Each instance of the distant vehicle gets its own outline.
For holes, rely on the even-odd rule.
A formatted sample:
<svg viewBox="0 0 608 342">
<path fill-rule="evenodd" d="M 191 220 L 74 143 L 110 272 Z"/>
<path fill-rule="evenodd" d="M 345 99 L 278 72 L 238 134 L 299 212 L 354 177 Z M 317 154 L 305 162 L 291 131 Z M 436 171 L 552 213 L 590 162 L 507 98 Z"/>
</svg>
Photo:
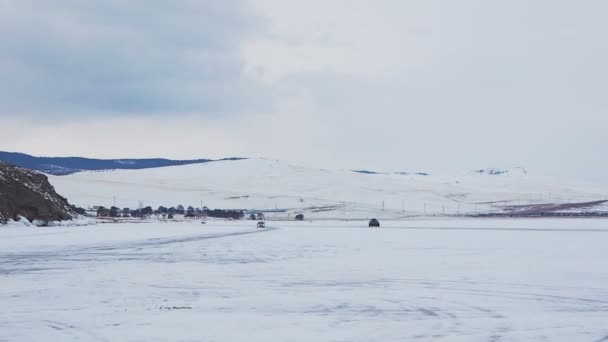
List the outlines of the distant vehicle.
<svg viewBox="0 0 608 342">
<path fill-rule="evenodd" d="M 380 224 L 378 220 L 374 218 L 372 218 L 369 222 L 369 227 L 375 227 L 379 228 L 380 226 Z"/>
<path fill-rule="evenodd" d="M 257 228 L 265 228 L 265 223 L 263 221 L 259 221 L 257 224 Z"/>
<path fill-rule="evenodd" d="M 206 224 L 206 222 L 204 221 L 200 222 L 203 224 Z"/>
<path fill-rule="evenodd" d="M 298 221 L 302 221 L 304 220 L 304 216 L 303 214 L 299 214 L 295 216 L 295 220 Z"/>
</svg>

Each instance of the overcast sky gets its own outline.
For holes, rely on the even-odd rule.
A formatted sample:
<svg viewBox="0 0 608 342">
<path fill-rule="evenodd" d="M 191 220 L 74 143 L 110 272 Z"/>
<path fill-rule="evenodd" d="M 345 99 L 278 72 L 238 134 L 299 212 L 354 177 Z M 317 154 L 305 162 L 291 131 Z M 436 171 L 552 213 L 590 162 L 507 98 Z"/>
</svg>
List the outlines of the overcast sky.
<svg viewBox="0 0 608 342">
<path fill-rule="evenodd" d="M 241 156 L 275 158 L 318 167 L 447 173 L 490 167 L 524 166 L 534 173 L 608 183 L 608 161 L 605 156 L 608 121 L 608 2 L 603 0 L 462 0 L 458 1 L 354 0 L 176 0 L 172 1 L 62 0 L 50 1 L 0 0 L 0 149 L 50 156 L 76 155 L 105 158 L 140 157 L 183 158 Z"/>
</svg>

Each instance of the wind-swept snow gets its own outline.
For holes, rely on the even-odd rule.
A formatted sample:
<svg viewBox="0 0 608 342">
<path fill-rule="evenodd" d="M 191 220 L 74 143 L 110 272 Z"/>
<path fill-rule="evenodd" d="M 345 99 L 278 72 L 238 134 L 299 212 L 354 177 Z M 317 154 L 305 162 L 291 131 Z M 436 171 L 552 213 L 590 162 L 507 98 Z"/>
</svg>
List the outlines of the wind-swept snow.
<svg viewBox="0 0 608 342">
<path fill-rule="evenodd" d="M 15 341 L 329 341 L 554 341 L 603 341 L 608 335 L 608 270 L 605 266 L 605 242 L 608 232 L 602 220 L 554 220 L 431 220 L 384 222 L 381 229 L 367 229 L 364 222 L 273 222 L 268 229 L 255 229 L 252 222 L 216 222 L 189 224 L 121 224 L 79 228 L 0 228 L 0 340 Z"/>
<path fill-rule="evenodd" d="M 203 164 L 142 170 L 121 170 L 102 172 L 84 172 L 62 177 L 50 176 L 51 183 L 73 203 L 84 207 L 99 205 L 110 207 L 115 201 L 118 207 L 137 208 L 140 201 L 155 208 L 162 206 L 191 205 L 197 207 L 203 205 L 212 208 L 243 209 L 289 209 L 285 212 L 274 214 L 275 218 L 292 218 L 296 212 L 304 212 L 307 218 L 368 218 L 374 216 L 385 218 L 397 218 L 409 215 L 449 215 L 494 212 L 514 206 L 542 203 L 565 203 L 604 200 L 608 194 L 608 190 L 572 183 L 559 182 L 535 177 L 518 169 L 512 172 L 471 172 L 452 177 L 412 174 L 366 174 L 350 171 L 316 169 L 295 166 L 285 162 L 261 159 L 238 160 Z"/>
</svg>

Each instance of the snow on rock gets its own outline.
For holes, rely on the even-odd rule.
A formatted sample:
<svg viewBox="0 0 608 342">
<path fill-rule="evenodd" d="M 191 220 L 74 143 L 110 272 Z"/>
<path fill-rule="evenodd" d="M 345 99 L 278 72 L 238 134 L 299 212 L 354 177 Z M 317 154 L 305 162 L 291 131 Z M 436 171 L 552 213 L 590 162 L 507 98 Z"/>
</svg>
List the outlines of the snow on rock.
<svg viewBox="0 0 608 342">
<path fill-rule="evenodd" d="M 98 222 L 94 219 L 87 217 L 78 215 L 74 218 L 70 220 L 58 221 L 52 221 L 36 220 L 36 219 L 31 222 L 27 219 L 23 217 L 20 217 L 16 220 L 7 220 L 5 224 L 0 225 L 1 228 L 22 228 L 45 227 L 74 227 L 89 226 L 96 225 Z"/>
</svg>

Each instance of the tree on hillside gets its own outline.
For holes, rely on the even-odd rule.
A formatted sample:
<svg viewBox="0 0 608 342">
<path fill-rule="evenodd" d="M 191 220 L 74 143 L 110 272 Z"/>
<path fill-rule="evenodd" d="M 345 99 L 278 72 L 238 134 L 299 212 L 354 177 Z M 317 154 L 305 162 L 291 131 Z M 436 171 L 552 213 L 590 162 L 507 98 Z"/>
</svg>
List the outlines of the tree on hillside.
<svg viewBox="0 0 608 342">
<path fill-rule="evenodd" d="M 153 214 L 153 210 L 149 205 L 141 210 L 141 215 L 145 217 L 148 217 L 152 215 Z"/>
<path fill-rule="evenodd" d="M 119 216 L 120 209 L 118 207 L 114 206 L 112 206 L 109 211 L 109 216 L 114 218 Z"/>
<path fill-rule="evenodd" d="M 236 220 L 241 219 L 244 217 L 244 211 L 232 210 L 212 209 L 214 210 L 208 210 L 204 211 L 204 214 L 209 217 L 222 218 L 231 218 Z"/>
<path fill-rule="evenodd" d="M 97 217 L 108 217 L 110 213 L 109 209 L 106 208 L 102 206 L 99 206 L 97 210 Z"/>
</svg>

